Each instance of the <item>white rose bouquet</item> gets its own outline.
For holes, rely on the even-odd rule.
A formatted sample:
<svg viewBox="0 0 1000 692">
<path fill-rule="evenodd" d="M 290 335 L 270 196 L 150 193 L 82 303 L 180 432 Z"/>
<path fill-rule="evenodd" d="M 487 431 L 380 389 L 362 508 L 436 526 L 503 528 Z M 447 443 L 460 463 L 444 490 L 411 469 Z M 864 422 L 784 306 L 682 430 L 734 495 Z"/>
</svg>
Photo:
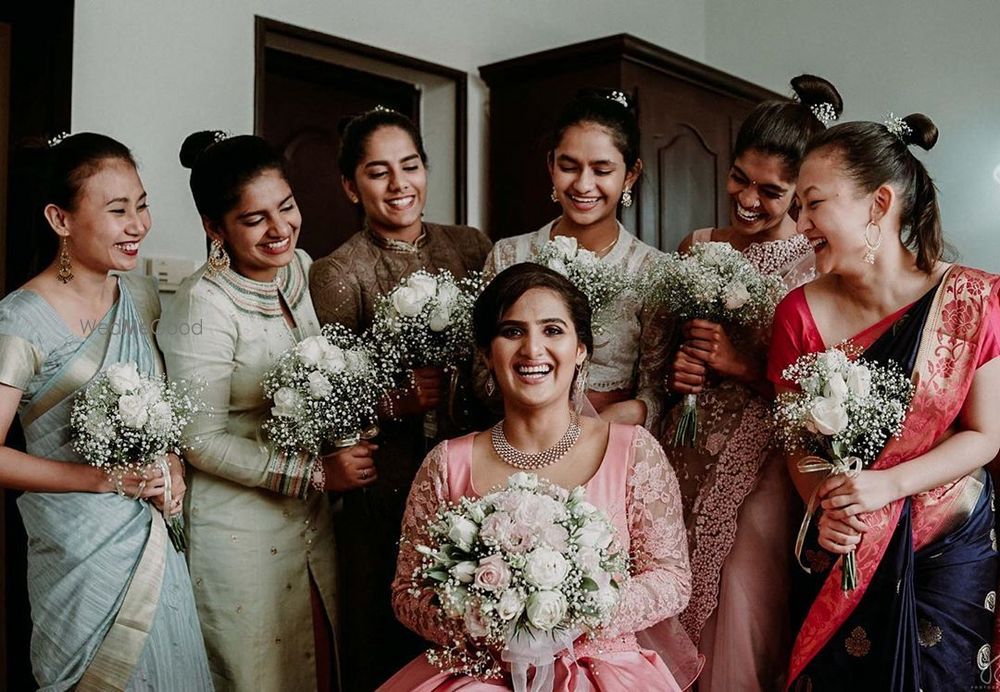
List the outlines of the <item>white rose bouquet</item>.
<svg viewBox="0 0 1000 692">
<path fill-rule="evenodd" d="M 608 317 L 608 309 L 620 295 L 634 288 L 634 281 L 624 267 L 603 263 L 595 253 L 579 246 L 576 238 L 565 236 L 557 236 L 545 243 L 535 257 L 534 261 L 562 274 L 586 295 L 592 311 L 595 330 L 602 331 L 602 324 Z"/>
<path fill-rule="evenodd" d="M 672 253 L 659 260 L 644 281 L 643 296 L 648 303 L 663 306 L 680 322 L 698 319 L 753 328 L 765 327 L 771 322 L 775 308 L 781 297 L 782 285 L 778 277 L 761 273 L 741 252 L 724 242 L 696 243 L 686 254 Z M 697 434 L 697 395 L 687 394 L 684 400 L 684 406 L 675 436 L 674 445 L 693 444 Z"/>
<path fill-rule="evenodd" d="M 376 302 L 374 321 L 364 335 L 390 375 L 397 379 L 410 370 L 426 367 L 438 367 L 450 374 L 449 408 L 453 403 L 459 370 L 470 366 L 475 352 L 472 324 L 472 308 L 483 287 L 481 276 L 475 273 L 458 280 L 447 269 L 434 274 L 418 269 Z M 437 433 L 436 411 L 429 411 L 424 417 L 425 436 L 433 438 Z"/>
<path fill-rule="evenodd" d="M 170 472 L 166 456 L 168 452 L 180 453 L 183 430 L 193 418 L 199 407 L 197 387 L 189 383 L 166 382 L 163 378 L 140 375 L 134 362 L 113 364 L 94 378 L 74 400 L 70 419 L 73 450 L 89 464 L 105 470 L 120 489 L 122 477 L 128 472 L 141 470 L 154 463 L 161 469 L 166 486 L 164 502 L 165 512 L 169 512 L 171 501 Z M 182 522 L 179 516 L 166 519 L 172 543 L 179 552 L 186 548 Z"/>
<path fill-rule="evenodd" d="M 262 430 L 269 441 L 277 448 L 291 454 L 302 452 L 319 455 L 326 442 L 338 447 L 355 445 L 361 438 L 377 435 L 377 408 L 392 382 L 362 340 L 343 325 L 332 323 L 324 326 L 320 335 L 307 337 L 281 355 L 263 379 L 262 385 L 265 396 L 272 400 L 271 414 L 262 425 Z"/>
<path fill-rule="evenodd" d="M 788 451 L 804 451 L 818 456 L 804 457 L 797 467 L 802 473 L 823 472 L 829 476 L 839 474 L 856 474 L 873 462 L 890 438 L 901 433 L 914 391 L 914 385 L 894 362 L 888 366 L 859 359 L 853 360 L 841 348 L 831 348 L 824 352 L 803 355 L 782 372 L 782 378 L 798 386 L 800 390 L 781 393 L 776 400 L 775 415 L 778 438 Z M 854 552 L 844 557 L 842 587 L 846 591 L 856 587 L 857 577 Z M 800 558 L 802 547 L 817 500 L 815 492 L 809 502 L 796 544 L 796 557 Z"/>
<path fill-rule="evenodd" d="M 464 672 L 482 679 L 500 674 L 499 658 L 510 663 L 516 690 L 524 689 L 528 665 L 536 666 L 536 679 L 550 671 L 555 654 L 570 646 L 582 631 L 593 631 L 609 622 L 619 600 L 619 590 L 628 574 L 628 557 L 619 544 L 615 529 L 607 515 L 586 500 L 582 486 L 570 492 L 538 479 L 537 475 L 520 472 L 510 477 L 506 487 L 478 499 L 464 498 L 458 504 L 443 507 L 429 525 L 431 544 L 415 546 L 424 560 L 413 576 L 415 596 L 430 587 L 445 616 L 464 632 L 464 643 L 453 650 L 428 651 L 429 660 L 443 669 Z"/>
</svg>

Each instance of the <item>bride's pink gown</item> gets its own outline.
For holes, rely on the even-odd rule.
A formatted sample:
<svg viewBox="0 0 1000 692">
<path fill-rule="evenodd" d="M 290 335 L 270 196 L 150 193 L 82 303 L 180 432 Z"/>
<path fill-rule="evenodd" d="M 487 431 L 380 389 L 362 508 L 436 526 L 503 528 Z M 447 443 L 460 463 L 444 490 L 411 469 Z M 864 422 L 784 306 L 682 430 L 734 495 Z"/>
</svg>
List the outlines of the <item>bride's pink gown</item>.
<svg viewBox="0 0 1000 692">
<path fill-rule="evenodd" d="M 555 662 L 555 689 L 562 691 L 679 691 L 690 685 L 701 666 L 696 650 L 673 618 L 687 605 L 691 584 L 686 538 L 677 480 L 657 441 L 643 427 L 611 424 L 607 450 L 598 470 L 585 487 L 588 500 L 608 513 L 617 528 L 622 545 L 629 549 L 634 577 L 625 586 L 617 613 L 611 625 L 595 639 L 577 639 L 572 656 L 566 651 Z M 393 592 L 393 606 L 399 621 L 433 643 L 444 644 L 450 639 L 443 617 L 426 589 L 418 596 L 411 595 L 411 576 L 421 560 L 414 546 L 428 542 L 427 525 L 443 502 L 480 494 L 471 483 L 470 466 L 474 434 L 439 444 L 426 458 L 411 488 L 402 527 L 402 540 Z M 420 655 L 378 689 L 386 691 L 446 692 L 460 689 L 464 692 L 511 690 L 509 679 L 483 680 L 441 672 Z M 652 627 L 660 632 L 656 642 L 662 651 L 641 649 L 634 633 Z"/>
</svg>

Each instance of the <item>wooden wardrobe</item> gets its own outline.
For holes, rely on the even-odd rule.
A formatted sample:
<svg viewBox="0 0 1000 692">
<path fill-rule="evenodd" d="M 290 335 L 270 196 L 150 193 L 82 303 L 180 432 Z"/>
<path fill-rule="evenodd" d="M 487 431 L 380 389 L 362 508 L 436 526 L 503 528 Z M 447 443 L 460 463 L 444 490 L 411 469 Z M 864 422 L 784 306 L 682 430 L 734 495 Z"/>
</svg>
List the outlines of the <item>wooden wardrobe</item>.
<svg viewBox="0 0 1000 692">
<path fill-rule="evenodd" d="M 785 97 L 627 34 L 621 34 L 527 55 L 478 68 L 489 89 L 489 232 L 494 239 L 535 230 L 559 213 L 558 205 L 550 200 L 551 185 L 546 166 L 547 136 L 559 111 L 583 87 L 603 87 L 624 90 L 634 101 L 640 128 L 644 173 L 634 192 L 635 204 L 622 212 L 622 222 L 645 242 L 665 250 L 674 250 L 685 234 L 698 227 L 725 225 L 729 217 L 729 203 L 725 191 L 732 145 L 741 121 L 759 101 Z"/>
</svg>

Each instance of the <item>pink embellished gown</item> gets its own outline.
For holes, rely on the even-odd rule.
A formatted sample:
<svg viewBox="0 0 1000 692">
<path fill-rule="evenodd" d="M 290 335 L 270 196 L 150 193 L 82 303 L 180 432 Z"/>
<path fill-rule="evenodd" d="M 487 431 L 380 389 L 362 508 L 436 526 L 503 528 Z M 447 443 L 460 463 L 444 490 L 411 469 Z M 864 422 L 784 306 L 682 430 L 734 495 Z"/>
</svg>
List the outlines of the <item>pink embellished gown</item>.
<svg viewBox="0 0 1000 692">
<path fill-rule="evenodd" d="M 607 449 L 599 469 L 585 486 L 588 501 L 608 512 L 631 556 L 633 577 L 626 583 L 615 619 L 596 639 L 578 638 L 571 654 L 566 650 L 555 662 L 555 691 L 677 691 L 689 686 L 700 667 L 695 650 L 679 626 L 671 627 L 671 619 L 685 607 L 690 593 L 690 574 L 677 480 L 657 441 L 641 426 L 611 424 Z M 411 488 L 402 527 L 403 538 L 393 590 L 393 608 L 402 623 L 438 646 L 448 643 L 451 630 L 428 590 L 413 596 L 411 576 L 421 559 L 414 546 L 428 541 L 427 526 L 442 503 L 479 495 L 471 480 L 470 465 L 474 434 L 440 443 L 426 458 Z M 497 691 L 511 689 L 510 679 L 483 680 L 439 671 L 421 654 L 378 689 L 393 692 Z M 661 651 L 640 648 L 634 632 L 655 626 L 662 627 Z"/>
<path fill-rule="evenodd" d="M 678 405 L 668 413 L 661 440 L 678 477 L 687 527 L 693 580 L 691 601 L 679 619 L 707 662 L 698 680 L 698 692 L 751 692 L 781 689 L 790 648 L 789 598 L 789 558 L 791 554 L 794 495 L 783 460 L 771 452 L 771 402 L 738 381 L 725 379 L 710 383 L 698 397 L 698 428 L 695 446 L 674 447 L 673 440 L 682 406 Z M 815 256 L 804 236 L 796 235 L 786 239 L 752 243 L 742 253 L 760 272 L 780 277 L 787 292 L 815 277 Z M 731 330 L 729 335 L 736 347 L 765 363 L 770 326 L 752 333 Z M 713 228 L 694 231 L 693 243 L 710 242 Z"/>
</svg>

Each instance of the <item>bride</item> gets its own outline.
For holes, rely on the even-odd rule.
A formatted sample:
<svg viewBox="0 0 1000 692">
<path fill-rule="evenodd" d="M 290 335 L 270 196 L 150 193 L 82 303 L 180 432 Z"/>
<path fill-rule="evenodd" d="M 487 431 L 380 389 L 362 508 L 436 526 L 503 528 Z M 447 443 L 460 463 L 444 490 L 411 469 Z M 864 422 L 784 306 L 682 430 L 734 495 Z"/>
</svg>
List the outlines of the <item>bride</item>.
<svg viewBox="0 0 1000 692">
<path fill-rule="evenodd" d="M 632 577 L 624 586 L 616 616 L 605 629 L 578 641 L 555 660 L 555 690 L 596 689 L 679 690 L 691 682 L 699 663 L 688 639 L 682 656 L 667 664 L 658 652 L 641 649 L 634 634 L 673 617 L 688 604 L 691 580 L 677 480 L 657 441 L 640 426 L 605 422 L 597 418 L 580 418 L 571 407 L 571 390 L 581 396 L 587 389 L 577 374 L 593 350 L 590 307 L 582 293 L 560 274 L 529 262 L 501 271 L 479 298 L 474 311 L 474 333 L 490 373 L 490 384 L 502 395 L 506 417 L 491 431 L 471 434 L 441 443 L 426 457 L 410 491 L 403 523 L 403 536 L 393 589 L 393 607 L 401 622 L 436 645 L 453 645 L 456 634 L 429 590 L 414 590 L 412 576 L 421 559 L 415 546 L 429 541 L 427 527 L 441 504 L 487 492 L 524 468 L 566 489 L 584 485 L 589 501 L 609 514 L 630 557 Z M 440 671 L 421 655 L 385 683 L 381 690 L 510 690 L 510 678 L 483 680 Z M 679 649 L 683 639 L 664 649 Z"/>
</svg>

